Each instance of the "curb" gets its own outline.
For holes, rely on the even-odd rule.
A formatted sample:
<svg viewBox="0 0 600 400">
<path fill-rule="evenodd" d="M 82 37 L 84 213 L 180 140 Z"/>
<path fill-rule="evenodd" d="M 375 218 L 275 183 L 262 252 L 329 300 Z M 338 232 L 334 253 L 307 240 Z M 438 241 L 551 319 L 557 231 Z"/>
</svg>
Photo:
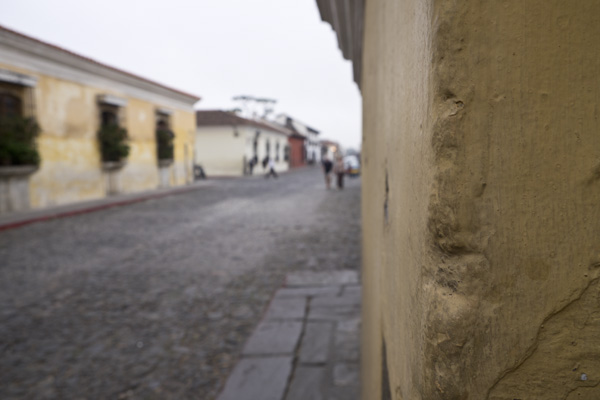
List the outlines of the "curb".
<svg viewBox="0 0 600 400">
<path fill-rule="evenodd" d="M 266 170 L 262 170 L 259 172 L 255 171 L 253 174 L 243 175 L 207 175 L 207 180 L 213 179 L 220 180 L 243 179 L 259 178 L 264 177 L 267 172 Z M 314 165 L 305 165 L 301 166 L 290 168 L 284 171 L 276 171 L 278 175 L 282 175 L 297 172 L 297 171 L 314 167 Z"/>
<path fill-rule="evenodd" d="M 74 210 L 64 211 L 35 217 L 27 218 L 20 220 L 3 224 L 0 221 L 0 232 L 39 222 L 47 221 L 55 219 L 63 218 L 100 211 L 105 209 L 124 206 L 149 200 L 174 195 L 181 194 L 200 189 L 205 186 L 193 186 L 173 190 L 165 192 L 155 193 L 150 194 L 130 199 L 119 200 L 102 204 L 79 208 Z"/>
<path fill-rule="evenodd" d="M 243 346 L 241 348 L 240 353 L 237 358 L 233 364 L 231 369 L 227 377 L 223 381 L 217 391 L 217 400 L 224 390 L 228 379 L 232 372 L 242 359 L 242 352 L 248 341 L 253 335 L 256 331 L 259 325 L 263 322 L 272 303 L 277 293 L 280 289 L 285 287 L 287 279 L 287 274 L 282 280 L 282 282 L 275 290 L 271 295 L 267 303 L 263 309 L 257 324 L 252 331 L 248 336 L 244 342 Z"/>
</svg>

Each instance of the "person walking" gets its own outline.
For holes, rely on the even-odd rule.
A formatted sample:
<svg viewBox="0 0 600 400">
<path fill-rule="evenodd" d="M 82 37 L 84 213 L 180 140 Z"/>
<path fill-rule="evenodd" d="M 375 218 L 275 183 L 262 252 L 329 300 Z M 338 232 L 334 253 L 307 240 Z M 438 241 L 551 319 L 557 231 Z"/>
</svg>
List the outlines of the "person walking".
<svg viewBox="0 0 600 400">
<path fill-rule="evenodd" d="M 257 163 L 257 158 L 255 155 L 248 163 L 248 167 L 249 175 L 253 175 L 253 171 L 254 167 Z"/>
<path fill-rule="evenodd" d="M 262 165 L 263 169 L 266 169 L 270 158 L 268 157 L 270 156 L 265 156 L 262 161 Z"/>
<path fill-rule="evenodd" d="M 330 189 L 331 183 L 331 172 L 333 168 L 333 164 L 331 160 L 326 156 L 325 156 L 322 162 L 322 167 L 324 174 L 326 186 L 327 189 Z"/>
<path fill-rule="evenodd" d="M 264 177 L 268 179 L 271 176 L 275 177 L 273 178 L 278 178 L 278 176 L 275 170 L 275 163 L 273 159 L 269 158 L 267 163 L 268 169 L 268 173 Z"/>
<path fill-rule="evenodd" d="M 337 186 L 339 190 L 342 190 L 344 186 L 344 176 L 345 172 L 344 163 L 343 159 L 341 155 L 337 155 L 335 163 L 333 168 L 335 173 L 337 177 Z"/>
</svg>

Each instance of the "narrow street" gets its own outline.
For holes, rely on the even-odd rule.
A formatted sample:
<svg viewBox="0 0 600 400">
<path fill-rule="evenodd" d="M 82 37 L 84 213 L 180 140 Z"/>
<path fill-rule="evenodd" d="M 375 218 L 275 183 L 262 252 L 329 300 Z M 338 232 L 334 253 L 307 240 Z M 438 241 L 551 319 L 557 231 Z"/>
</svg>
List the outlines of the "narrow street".
<svg viewBox="0 0 600 400">
<path fill-rule="evenodd" d="M 267 180 L 261 177 L 214 180 L 209 185 L 190 192 L 72 217 L 48 221 L 0 232 L 0 399 L 214 399 L 239 357 L 244 344 L 258 323 L 268 301 L 289 272 L 360 269 L 360 179 L 346 179 L 346 190 L 326 190 L 320 168 L 308 167 Z"/>
</svg>

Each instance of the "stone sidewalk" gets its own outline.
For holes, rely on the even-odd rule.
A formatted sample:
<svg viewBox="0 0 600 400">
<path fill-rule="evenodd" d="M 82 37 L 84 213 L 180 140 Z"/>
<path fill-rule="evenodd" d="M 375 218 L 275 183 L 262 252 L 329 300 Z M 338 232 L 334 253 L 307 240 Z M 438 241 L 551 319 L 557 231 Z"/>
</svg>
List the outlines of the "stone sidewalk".
<svg viewBox="0 0 600 400">
<path fill-rule="evenodd" d="M 123 206 L 153 199 L 156 199 L 167 196 L 186 193 L 212 184 L 212 181 L 202 180 L 185 185 L 173 187 L 155 189 L 146 191 L 131 193 L 108 196 L 103 198 L 92 200 L 71 203 L 63 205 L 30 210 L 0 215 L 0 231 L 15 228 L 33 223 L 83 214 L 102 210 L 113 207 Z"/>
<path fill-rule="evenodd" d="M 361 289 L 357 272 L 349 270 L 325 272 L 301 272 L 288 274 L 285 286 L 276 292 L 261 322 L 246 343 L 240 360 L 230 375 L 218 400 L 348 400 L 359 399 L 359 342 Z"/>
</svg>

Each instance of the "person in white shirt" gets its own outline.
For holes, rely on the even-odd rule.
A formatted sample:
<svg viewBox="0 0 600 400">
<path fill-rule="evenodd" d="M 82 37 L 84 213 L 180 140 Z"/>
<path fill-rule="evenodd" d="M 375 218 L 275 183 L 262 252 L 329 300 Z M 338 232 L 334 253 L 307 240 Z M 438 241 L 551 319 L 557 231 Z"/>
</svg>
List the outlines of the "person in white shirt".
<svg viewBox="0 0 600 400">
<path fill-rule="evenodd" d="M 264 177 L 268 179 L 271 176 L 275 177 L 273 178 L 278 178 L 278 176 L 275 170 L 275 163 L 273 159 L 269 158 L 267 166 L 268 166 L 268 173 Z"/>
</svg>

